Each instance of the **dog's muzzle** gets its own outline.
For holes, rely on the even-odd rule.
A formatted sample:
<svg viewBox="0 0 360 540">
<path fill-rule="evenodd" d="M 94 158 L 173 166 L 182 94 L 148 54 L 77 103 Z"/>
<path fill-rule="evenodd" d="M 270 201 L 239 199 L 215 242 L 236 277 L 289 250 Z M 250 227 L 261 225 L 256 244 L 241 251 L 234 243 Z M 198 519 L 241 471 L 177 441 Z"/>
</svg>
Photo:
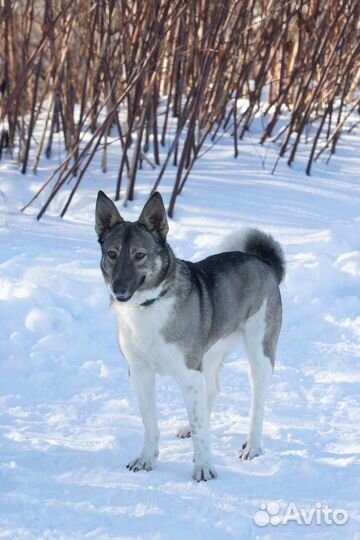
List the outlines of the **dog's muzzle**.
<svg viewBox="0 0 360 540">
<path fill-rule="evenodd" d="M 128 292 L 128 291 L 123 292 L 125 293 L 117 294 L 115 296 L 116 300 L 117 300 L 120 302 L 125 302 L 129 300 L 130 300 L 133 295 L 133 294 Z"/>
<path fill-rule="evenodd" d="M 122 302 L 126 302 L 131 299 L 133 295 L 144 282 L 145 280 L 145 275 L 140 281 L 138 285 L 132 292 L 127 288 L 119 286 L 116 286 L 116 281 L 114 285 L 114 287 L 110 287 L 110 291 L 112 295 L 117 301 Z"/>
</svg>

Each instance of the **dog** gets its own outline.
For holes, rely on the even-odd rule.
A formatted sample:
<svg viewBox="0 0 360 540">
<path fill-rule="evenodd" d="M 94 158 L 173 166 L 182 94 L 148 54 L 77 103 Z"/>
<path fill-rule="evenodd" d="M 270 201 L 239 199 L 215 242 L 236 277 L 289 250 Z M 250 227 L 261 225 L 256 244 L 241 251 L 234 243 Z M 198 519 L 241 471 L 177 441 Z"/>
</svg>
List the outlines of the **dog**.
<svg viewBox="0 0 360 540">
<path fill-rule="evenodd" d="M 99 190 L 96 206 L 95 228 L 102 251 L 101 269 L 117 319 L 120 348 L 129 365 L 130 378 L 136 394 L 145 430 L 143 447 L 140 455 L 127 465 L 129 471 L 152 470 L 159 455 L 159 432 L 156 416 L 155 393 L 155 374 L 171 375 L 180 385 L 188 412 L 189 427 L 180 430 L 179 437 L 192 436 L 194 454 L 193 478 L 197 481 L 206 481 L 217 477 L 210 450 L 209 433 L 209 419 L 219 387 L 219 373 L 225 356 L 236 340 L 243 339 L 250 367 L 251 394 L 250 425 L 248 435 L 239 455 L 241 460 L 250 460 L 261 453 L 261 445 L 265 395 L 271 379 L 282 318 L 282 306 L 279 285 L 285 274 L 285 261 L 281 246 L 269 235 L 256 229 L 249 229 L 241 234 L 232 234 L 224 243 L 220 253 L 194 263 L 176 258 L 167 241 L 168 225 L 166 213 L 161 195 L 157 191 L 148 199 L 137 222 L 125 222 L 112 200 Z"/>
</svg>

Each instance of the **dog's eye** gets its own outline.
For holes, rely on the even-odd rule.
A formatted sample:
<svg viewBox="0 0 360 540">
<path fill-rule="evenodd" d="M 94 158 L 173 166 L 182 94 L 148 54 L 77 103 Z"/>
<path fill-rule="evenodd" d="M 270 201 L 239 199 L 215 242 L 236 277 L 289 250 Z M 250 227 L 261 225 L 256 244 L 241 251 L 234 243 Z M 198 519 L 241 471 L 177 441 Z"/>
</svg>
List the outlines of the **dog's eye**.
<svg viewBox="0 0 360 540">
<path fill-rule="evenodd" d="M 107 256 L 112 260 L 116 259 L 117 255 L 117 254 L 114 250 L 111 250 L 107 251 Z"/>
<path fill-rule="evenodd" d="M 143 259 L 147 255 L 143 252 L 137 252 L 134 256 L 135 260 L 139 261 Z"/>
</svg>

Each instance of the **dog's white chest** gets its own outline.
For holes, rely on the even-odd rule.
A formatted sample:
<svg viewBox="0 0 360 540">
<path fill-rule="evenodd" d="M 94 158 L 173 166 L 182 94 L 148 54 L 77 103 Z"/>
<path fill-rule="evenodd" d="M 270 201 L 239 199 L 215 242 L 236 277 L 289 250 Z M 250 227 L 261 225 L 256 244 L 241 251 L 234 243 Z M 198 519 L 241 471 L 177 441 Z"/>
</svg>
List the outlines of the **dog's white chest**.
<svg viewBox="0 0 360 540">
<path fill-rule="evenodd" d="M 167 357 L 167 349 L 169 349 L 168 353 L 171 354 L 172 344 L 167 343 L 162 332 L 169 320 L 174 304 L 174 300 L 162 298 L 158 300 L 150 306 L 140 306 L 133 304 L 117 304 L 114 306 L 117 317 L 118 327 L 118 334 L 121 350 L 129 363 L 138 362 L 144 362 L 148 364 L 158 373 L 166 374 L 171 372 L 171 359 L 169 359 L 169 363 L 163 360 Z"/>
</svg>

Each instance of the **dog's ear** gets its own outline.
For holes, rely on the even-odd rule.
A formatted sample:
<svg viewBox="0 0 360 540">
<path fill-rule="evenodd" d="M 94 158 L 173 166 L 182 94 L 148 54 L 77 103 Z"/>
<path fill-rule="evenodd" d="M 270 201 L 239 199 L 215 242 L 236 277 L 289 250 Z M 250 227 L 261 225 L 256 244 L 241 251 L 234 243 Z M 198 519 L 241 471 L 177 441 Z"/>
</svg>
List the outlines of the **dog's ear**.
<svg viewBox="0 0 360 540">
<path fill-rule="evenodd" d="M 100 191 L 99 190 L 96 203 L 95 224 L 95 230 L 98 236 L 98 239 L 101 240 L 105 232 L 112 228 L 114 225 L 122 223 L 124 221 L 116 207 L 114 203 L 106 196 L 104 192 Z"/>
<path fill-rule="evenodd" d="M 169 229 L 167 220 L 166 211 L 164 205 L 163 200 L 159 192 L 155 192 L 149 199 L 145 205 L 143 209 L 139 218 L 138 223 L 142 225 L 150 232 L 158 234 L 161 240 L 165 240 Z"/>
</svg>

